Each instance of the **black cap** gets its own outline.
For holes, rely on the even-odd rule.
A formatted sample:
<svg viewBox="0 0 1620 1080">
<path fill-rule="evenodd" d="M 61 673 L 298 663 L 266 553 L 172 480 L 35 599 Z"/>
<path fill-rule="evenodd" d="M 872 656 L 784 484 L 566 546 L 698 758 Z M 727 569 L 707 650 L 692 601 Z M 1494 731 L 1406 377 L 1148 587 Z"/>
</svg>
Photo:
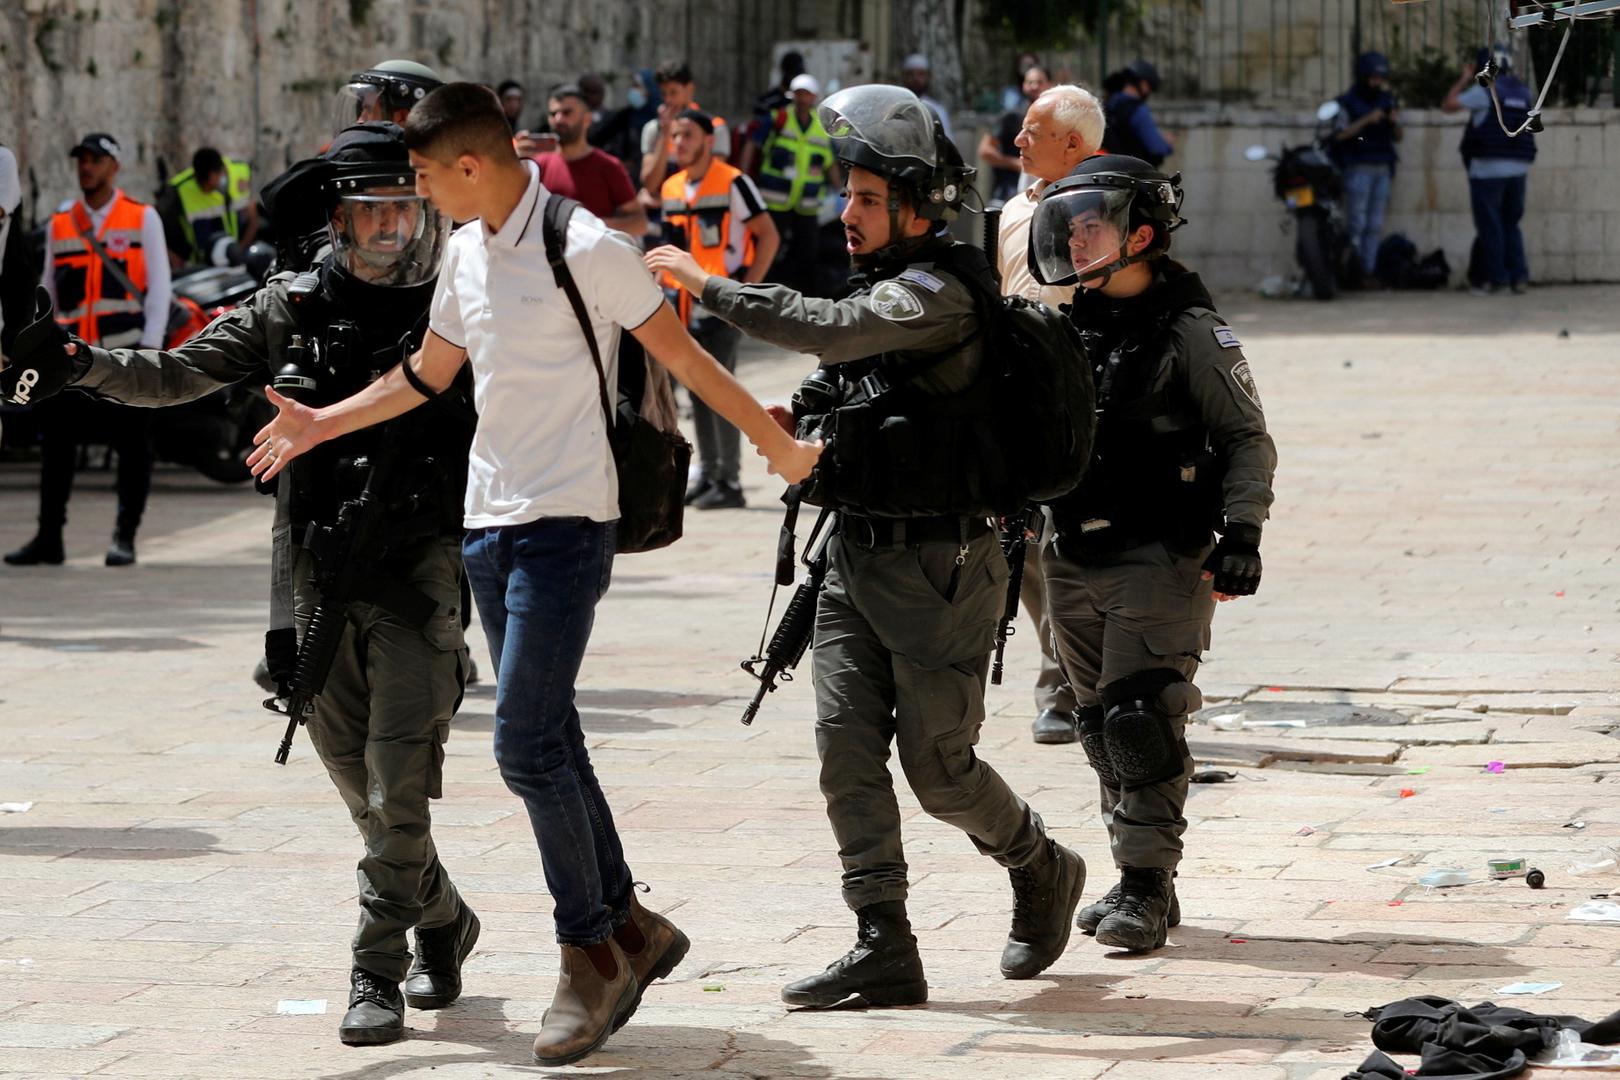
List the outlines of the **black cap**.
<svg viewBox="0 0 1620 1080">
<path fill-rule="evenodd" d="M 712 135 L 714 131 L 714 118 L 711 114 L 695 108 L 687 108 L 677 115 L 676 119 L 689 121 L 695 124 L 706 134 Z"/>
<path fill-rule="evenodd" d="M 87 135 L 69 151 L 71 156 L 76 158 L 87 153 L 102 156 L 108 156 L 121 161 L 121 147 L 111 135 L 103 133 L 92 133 Z"/>
</svg>

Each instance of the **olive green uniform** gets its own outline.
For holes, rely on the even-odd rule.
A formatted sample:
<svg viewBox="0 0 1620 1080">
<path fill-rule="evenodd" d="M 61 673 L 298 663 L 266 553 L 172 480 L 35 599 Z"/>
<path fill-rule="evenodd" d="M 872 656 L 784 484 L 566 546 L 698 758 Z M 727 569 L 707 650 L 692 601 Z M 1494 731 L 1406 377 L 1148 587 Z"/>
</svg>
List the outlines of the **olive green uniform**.
<svg viewBox="0 0 1620 1080">
<path fill-rule="evenodd" d="M 1167 534 L 1121 522 L 1107 523 L 1105 506 L 1088 505 L 1087 492 L 1103 471 L 1121 468 L 1120 457 L 1136 457 L 1123 441 L 1114 445 L 1112 458 L 1101 437 L 1109 422 L 1109 405 L 1099 400 L 1099 451 L 1080 490 L 1053 505 L 1058 534 L 1045 562 L 1048 614 L 1056 647 L 1082 713 L 1101 712 L 1105 687 L 1149 669 L 1172 669 L 1183 679 L 1165 688 L 1156 704 L 1182 739 L 1187 716 L 1203 704 L 1192 681 L 1210 640 L 1215 601 L 1201 566 L 1214 546 L 1208 520 L 1195 518 Z M 1166 316 L 1160 332 L 1149 332 L 1121 352 L 1138 392 L 1124 410 L 1155 402 L 1165 415 L 1136 420 L 1157 430 L 1176 426 L 1205 433 L 1214 457 L 1199 468 L 1224 468 L 1216 498 L 1226 525 L 1263 526 L 1273 499 L 1272 481 L 1278 459 L 1249 366 L 1236 335 L 1213 310 L 1197 277 L 1176 266 L 1170 288 L 1163 279 L 1120 322 Z M 1172 869 L 1181 861 L 1188 779 L 1194 765 L 1189 755 L 1179 776 L 1125 789 L 1099 778 L 1101 804 L 1116 865 Z M 1175 292 L 1174 313 L 1153 310 L 1155 299 Z M 1075 307 L 1077 327 L 1087 330 L 1084 301 Z M 1124 530 L 1135 535 L 1109 538 L 1109 533 Z M 1182 480 L 1201 479 L 1184 469 Z"/>
<path fill-rule="evenodd" d="M 1049 847 L 1041 820 L 974 751 L 984 717 L 983 697 L 996 624 L 1004 603 L 1008 569 L 996 535 L 983 521 L 962 524 L 965 538 L 906 540 L 904 519 L 886 523 L 884 537 L 846 515 L 828 550 L 828 570 L 817 610 L 813 664 L 822 791 L 843 862 L 843 896 L 852 909 L 907 897 L 907 867 L 901 842 L 901 817 L 887 763 L 893 743 L 906 779 L 925 811 L 964 830 L 979 850 L 1005 866 L 1023 866 L 1046 856 Z M 909 270 L 839 301 L 809 298 L 779 285 L 746 285 L 713 276 L 700 297 L 704 306 L 753 336 L 785 349 L 816 354 L 828 366 L 888 353 L 899 360 L 947 354 L 913 380 L 925 392 L 950 395 L 974 385 L 983 358 L 973 298 L 967 287 L 949 274 Z"/>
<path fill-rule="evenodd" d="M 439 860 L 430 833 L 429 799 L 440 797 L 444 742 L 463 689 L 467 660 L 461 620 L 459 536 L 433 537 L 391 554 L 386 565 L 396 579 L 420 591 L 439 605 L 425 628 L 418 629 L 372 603 L 351 604 L 337 659 L 307 726 L 312 741 L 361 834 L 365 851 L 358 867 L 361 914 L 353 945 L 355 965 L 396 983 L 403 980 L 410 962 L 407 931 L 449 924 L 458 916 L 461 900 Z M 157 407 L 193 400 L 224 386 L 277 368 L 293 333 L 308 334 L 295 320 L 284 278 L 277 277 L 246 304 L 223 315 L 198 336 L 172 351 L 91 348 L 88 370 L 73 385 L 128 404 Z M 277 566 L 276 576 L 291 576 L 298 627 L 302 633 L 319 598 L 311 585 L 312 558 L 294 545 L 289 566 Z M 278 484 L 275 533 L 279 538 L 290 532 L 288 483 Z M 309 462 L 296 461 L 288 469 L 289 480 Z M 277 563 L 288 559 L 278 544 Z"/>
</svg>

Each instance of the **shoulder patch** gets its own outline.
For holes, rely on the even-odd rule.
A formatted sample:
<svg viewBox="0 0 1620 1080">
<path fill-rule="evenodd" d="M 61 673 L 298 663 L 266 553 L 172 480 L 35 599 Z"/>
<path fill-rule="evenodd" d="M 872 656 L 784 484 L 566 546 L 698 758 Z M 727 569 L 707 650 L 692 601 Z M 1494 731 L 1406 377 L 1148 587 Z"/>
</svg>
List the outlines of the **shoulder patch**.
<svg viewBox="0 0 1620 1080">
<path fill-rule="evenodd" d="M 920 317 L 924 311 L 922 303 L 915 294 L 895 281 L 890 280 L 879 283 L 870 295 L 870 303 L 878 315 L 890 321 L 907 321 Z"/>
<path fill-rule="evenodd" d="M 1263 408 L 1256 384 L 1248 360 L 1243 360 L 1232 366 L 1229 373 L 1238 391 L 1258 408 Z"/>
<path fill-rule="evenodd" d="M 1234 330 L 1227 326 L 1216 326 L 1213 330 L 1214 337 L 1221 348 L 1240 348 L 1241 344 Z"/>
<path fill-rule="evenodd" d="M 921 286 L 934 293 L 940 292 L 944 287 L 944 282 L 939 278 L 920 269 L 913 268 L 905 271 L 899 275 L 899 280 L 909 281 Z"/>
</svg>

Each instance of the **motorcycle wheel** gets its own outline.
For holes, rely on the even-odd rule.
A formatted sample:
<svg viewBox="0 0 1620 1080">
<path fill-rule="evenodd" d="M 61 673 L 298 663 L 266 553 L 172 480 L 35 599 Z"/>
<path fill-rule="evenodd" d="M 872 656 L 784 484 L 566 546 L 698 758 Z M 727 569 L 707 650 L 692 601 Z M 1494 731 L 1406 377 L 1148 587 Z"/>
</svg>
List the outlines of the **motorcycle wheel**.
<svg viewBox="0 0 1620 1080">
<path fill-rule="evenodd" d="M 227 407 L 229 421 L 221 426 L 220 437 L 209 444 L 212 449 L 198 453 L 194 466 L 207 478 L 223 484 L 241 484 L 252 478 L 245 458 L 251 450 L 253 435 L 275 417 L 275 410 L 260 390 L 239 388 L 234 391 L 238 395 Z"/>
<path fill-rule="evenodd" d="M 1296 219 L 1296 257 L 1312 288 L 1315 298 L 1319 300 L 1332 300 L 1337 294 L 1337 276 L 1334 269 L 1329 220 L 1322 214 L 1301 214 Z"/>
</svg>

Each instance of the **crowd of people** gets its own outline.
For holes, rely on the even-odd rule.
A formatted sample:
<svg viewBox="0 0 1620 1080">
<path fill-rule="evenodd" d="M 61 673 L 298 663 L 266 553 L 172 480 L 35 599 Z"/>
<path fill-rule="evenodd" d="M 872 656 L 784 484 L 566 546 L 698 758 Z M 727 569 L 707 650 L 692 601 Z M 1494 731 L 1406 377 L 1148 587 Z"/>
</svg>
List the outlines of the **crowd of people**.
<svg viewBox="0 0 1620 1080">
<path fill-rule="evenodd" d="M 1026 64 L 1005 120 L 981 144 L 1002 198 L 996 263 L 949 233 L 975 180 L 929 87 L 926 58 L 906 58 L 901 85 L 856 85 L 827 96 L 793 53 L 745 125 L 704 110 L 684 61 L 643 73 L 626 108 L 606 116 L 599 78 L 549 88 L 543 124 L 525 124 L 523 86 L 445 82 L 423 65 L 389 60 L 344 85 L 330 142 L 259 193 L 285 272 L 185 342 L 166 341 L 166 290 L 172 266 L 251 239 L 260 222 L 241 205 L 248 177 L 222 154 L 201 152 L 156 209 L 116 188 L 121 147 L 95 133 L 73 146 L 82 194 L 50 219 L 45 304 L 6 324 L 0 400 L 39 407 L 78 401 L 147 413 L 247 379 L 265 381 L 278 415 L 256 435 L 248 467 L 276 499 L 266 666 L 278 698 L 294 709 L 361 835 L 359 917 L 342 1042 L 377 1045 L 403 1036 L 406 1011 L 456 1002 L 481 923 L 434 847 L 429 803 L 441 795 L 444 743 L 470 674 L 465 625 L 474 602 L 495 668 L 494 754 L 502 779 L 527 810 L 554 910 L 560 979 L 533 1046 L 542 1065 L 574 1063 L 601 1047 L 688 952 L 686 934 L 642 903 L 582 730 L 573 691 L 621 541 L 625 462 L 607 392 L 624 363 L 671 374 L 692 393 L 699 465 L 685 499 L 699 510 L 743 505 L 738 466 L 744 436 L 798 500 L 824 509 L 813 654 L 820 778 L 856 934 L 850 951 L 781 991 L 797 1007 L 916 1005 L 929 997 L 923 955 L 907 914 L 909 876 L 889 753 L 926 812 L 955 826 L 1008 873 L 1013 903 L 1000 974 L 1030 980 L 1060 960 L 1075 929 L 1136 955 L 1160 949 L 1177 923 L 1191 757 L 1184 737 L 1217 604 L 1256 593 L 1277 460 L 1251 364 L 1198 274 L 1171 256 L 1184 190 L 1159 164 L 1175 149 L 1148 109 L 1160 76 L 1140 61 L 1109 78 L 1103 97 Z M 1017 544 L 1028 544 L 1025 598 L 1044 650 L 1033 738 L 1078 746 L 1096 778 L 1116 881 L 1082 909 L 1087 865 L 977 751 L 993 642 Z M 734 375 L 743 335 L 817 360 L 790 407 L 762 405 Z M 847 281 L 834 299 L 789 256 L 833 193 Z M 1381 188 L 1374 138 L 1395 112 L 1368 81 L 1345 140 L 1363 157 L 1367 213 Z M 8 563 L 60 563 L 66 486 L 52 473 L 36 537 Z M 111 565 L 130 561 L 145 487 L 122 478 Z M 374 514 L 360 556 L 304 540 L 342 523 L 357 505 Z M 1481 168 L 1480 199 L 1512 199 L 1503 175 Z M 317 687 L 306 668 L 319 643 L 330 661 Z M 11 201 L 0 157 L 0 207 Z"/>
</svg>

